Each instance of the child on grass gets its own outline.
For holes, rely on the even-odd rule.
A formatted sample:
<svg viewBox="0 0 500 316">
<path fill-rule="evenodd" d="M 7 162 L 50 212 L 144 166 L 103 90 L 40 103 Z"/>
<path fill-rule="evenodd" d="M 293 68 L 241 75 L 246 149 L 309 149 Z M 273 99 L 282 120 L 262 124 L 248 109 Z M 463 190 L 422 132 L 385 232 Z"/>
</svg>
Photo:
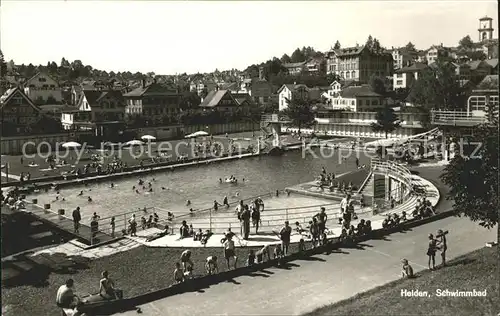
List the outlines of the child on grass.
<svg viewBox="0 0 500 316">
<path fill-rule="evenodd" d="M 179 262 L 176 262 L 176 267 L 174 271 L 174 279 L 176 283 L 181 283 L 185 280 L 183 271 Z"/>
<path fill-rule="evenodd" d="M 402 259 L 403 266 L 402 267 L 402 277 L 405 278 L 412 278 L 414 277 L 413 270 L 410 264 L 409 264 L 407 259 Z"/>
<path fill-rule="evenodd" d="M 217 260 L 217 256 L 209 256 L 208 258 L 207 256 L 205 267 L 207 274 L 211 275 L 219 272 L 218 267 Z"/>
</svg>

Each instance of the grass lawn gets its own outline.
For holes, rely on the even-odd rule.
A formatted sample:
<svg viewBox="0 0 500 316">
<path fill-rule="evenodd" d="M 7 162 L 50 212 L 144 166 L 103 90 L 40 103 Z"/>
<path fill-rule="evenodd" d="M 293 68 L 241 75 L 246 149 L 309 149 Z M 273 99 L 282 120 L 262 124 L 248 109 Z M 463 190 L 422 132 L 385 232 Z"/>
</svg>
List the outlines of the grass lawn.
<svg viewBox="0 0 500 316">
<path fill-rule="evenodd" d="M 486 248 L 475 251 L 451 261 L 447 267 L 434 271 L 423 271 L 414 279 L 398 280 L 357 295 L 349 299 L 319 309 L 305 315 L 311 316 L 336 315 L 496 315 L 500 312 L 499 281 L 499 271 L 498 264 L 499 260 L 498 247 Z M 457 290 L 464 291 L 480 291 L 487 290 L 487 297 L 439 297 L 435 294 L 437 289 L 453 291 Z M 403 289 L 426 291 L 433 297 L 400 297 Z"/>
<path fill-rule="evenodd" d="M 55 304 L 55 295 L 59 286 L 63 284 L 70 277 L 74 279 L 78 295 L 84 295 L 97 292 L 99 287 L 100 273 L 104 270 L 110 271 L 110 277 L 114 279 L 117 287 L 124 290 L 124 297 L 130 297 L 170 286 L 174 283 L 173 274 L 176 262 L 180 261 L 180 256 L 184 248 L 152 248 L 141 246 L 128 251 L 90 261 L 86 264 L 77 268 L 71 273 L 53 273 L 42 275 L 36 280 L 32 277 L 21 284 L 10 287 L 2 286 L 2 316 L 44 315 L 58 315 L 60 312 Z M 194 275 L 204 275 L 204 262 L 208 256 L 214 255 L 218 256 L 219 271 L 227 271 L 222 248 L 192 248 L 192 259 L 195 265 L 194 270 Z M 259 249 L 249 247 L 245 248 L 236 248 L 239 266 L 245 264 L 246 258 L 250 249 Z M 297 251 L 296 246 L 292 245 L 291 252 Z"/>
</svg>

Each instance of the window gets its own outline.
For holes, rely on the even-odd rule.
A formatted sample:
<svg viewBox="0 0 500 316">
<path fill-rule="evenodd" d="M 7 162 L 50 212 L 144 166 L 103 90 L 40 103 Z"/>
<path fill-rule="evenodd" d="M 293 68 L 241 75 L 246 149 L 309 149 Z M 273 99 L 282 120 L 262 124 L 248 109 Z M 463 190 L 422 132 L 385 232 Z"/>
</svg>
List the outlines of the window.
<svg viewBox="0 0 500 316">
<path fill-rule="evenodd" d="M 379 104 L 378 100 L 372 100 L 371 104 L 374 105 L 379 105 Z"/>
<path fill-rule="evenodd" d="M 402 78 L 403 76 L 403 74 L 399 73 L 395 76 L 398 78 Z"/>
<path fill-rule="evenodd" d="M 485 111 L 486 109 L 486 97 L 484 96 L 473 96 L 469 98 L 469 110 L 472 111 Z M 491 103 L 491 99 L 490 97 L 490 101 Z"/>
<path fill-rule="evenodd" d="M 359 106 L 363 105 L 363 100 L 358 100 L 358 104 Z"/>
<path fill-rule="evenodd" d="M 348 70 L 346 73 L 346 79 L 350 79 L 350 73 Z"/>
<path fill-rule="evenodd" d="M 399 85 L 403 85 L 403 80 L 397 80 L 396 84 Z"/>
</svg>

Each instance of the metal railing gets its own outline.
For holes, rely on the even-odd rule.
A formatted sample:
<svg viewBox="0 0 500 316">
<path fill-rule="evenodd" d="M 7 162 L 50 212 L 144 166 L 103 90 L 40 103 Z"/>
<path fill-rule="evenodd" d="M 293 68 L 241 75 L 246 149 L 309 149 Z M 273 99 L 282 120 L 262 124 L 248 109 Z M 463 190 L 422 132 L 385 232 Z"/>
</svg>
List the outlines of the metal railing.
<svg viewBox="0 0 500 316">
<path fill-rule="evenodd" d="M 393 161 L 383 161 L 379 159 L 372 159 L 371 164 L 371 169 L 374 175 L 376 174 L 389 176 L 395 179 L 401 183 L 400 187 L 385 192 L 383 197 L 374 196 L 373 201 L 373 206 L 376 213 L 387 209 L 392 208 L 391 198 L 393 198 L 398 205 L 403 204 L 415 193 L 414 190 L 415 187 L 412 181 L 412 174 L 407 168 Z M 375 187 L 375 180 L 374 185 Z"/>
<path fill-rule="evenodd" d="M 338 202 L 333 203 L 276 209 L 264 209 L 261 214 L 261 220 L 259 226 L 260 231 L 272 232 L 281 227 L 286 220 L 292 224 L 298 222 L 305 225 L 312 220 L 312 217 L 318 213 L 321 207 L 325 207 L 326 212 L 330 220 L 337 220 L 341 215 L 340 210 L 340 206 Z M 222 210 L 214 211 L 213 208 L 209 210 L 209 220 L 205 217 L 201 218 L 193 216 L 190 218 L 184 218 L 188 224 L 192 223 L 194 231 L 201 229 L 202 231 L 209 230 L 214 233 L 223 233 L 229 228 L 239 230 L 241 229 L 241 222 L 238 220 L 236 212 L 227 210 L 224 206 Z M 176 221 L 169 224 L 172 229 L 172 233 L 177 233 L 181 223 Z M 369 207 L 362 210 L 357 210 L 357 214 L 371 213 L 372 211 Z M 286 197 L 281 197 L 285 199 Z"/>
<path fill-rule="evenodd" d="M 431 110 L 431 123 L 437 125 L 469 126 L 482 124 L 487 122 L 487 117 L 483 116 L 473 116 L 470 112 L 460 111 L 449 111 Z"/>
<path fill-rule="evenodd" d="M 261 116 L 261 120 L 262 122 L 279 121 L 279 117 L 278 114 L 265 114 Z"/>
</svg>

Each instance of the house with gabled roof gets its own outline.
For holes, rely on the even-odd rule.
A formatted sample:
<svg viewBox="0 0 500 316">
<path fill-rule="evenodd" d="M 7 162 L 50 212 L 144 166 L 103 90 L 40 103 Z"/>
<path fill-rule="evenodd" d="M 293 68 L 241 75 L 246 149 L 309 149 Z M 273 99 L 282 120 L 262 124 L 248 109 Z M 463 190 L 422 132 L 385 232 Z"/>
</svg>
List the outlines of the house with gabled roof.
<svg viewBox="0 0 500 316">
<path fill-rule="evenodd" d="M 200 105 L 200 108 L 204 111 L 213 110 L 211 111 L 230 112 L 234 112 L 237 110 L 241 110 L 245 111 L 249 109 L 250 103 L 249 95 L 245 95 L 247 96 L 237 94 L 233 95 L 230 90 L 216 90 L 208 93 L 208 94 L 203 100 Z"/>
<path fill-rule="evenodd" d="M 372 112 L 376 111 L 380 108 L 387 104 L 387 99 L 382 95 L 374 91 L 373 90 L 370 85 L 364 84 L 362 85 L 350 86 L 342 90 L 338 96 L 332 99 L 331 105 L 333 110 L 344 110 L 356 112 Z"/>
<path fill-rule="evenodd" d="M 29 125 L 36 122 L 40 115 L 41 110 L 24 92 L 20 87 L 13 87 L 15 88 L 8 89 L 5 94 L 0 97 L 0 110 L 1 118 L 0 122 L 2 133 L 2 135 L 6 136 L 12 131 L 11 128 L 13 128 L 19 132 L 24 132 Z"/>
<path fill-rule="evenodd" d="M 99 129 L 101 133 L 106 128 L 110 128 L 111 125 L 123 124 L 125 117 L 125 111 L 126 103 L 121 92 L 116 90 L 83 90 L 75 107 L 68 107 L 62 111 L 61 117 L 61 121 L 64 129 L 79 130 L 90 130 Z"/>
<path fill-rule="evenodd" d="M 304 84 L 284 84 L 278 91 L 279 110 L 281 111 L 287 108 L 289 101 L 296 99 L 309 99 L 309 88 Z"/>
<path fill-rule="evenodd" d="M 387 51 L 382 50 L 378 51 L 374 51 L 363 45 L 357 45 L 359 46 L 337 49 L 333 49 L 326 53 L 327 59 L 327 74 L 335 74 L 346 80 L 354 80 L 367 83 L 373 75 L 381 77 L 392 75 L 393 71 L 393 59 L 392 54 Z"/>
<path fill-rule="evenodd" d="M 38 105 L 51 104 L 60 104 L 63 102 L 62 89 L 57 81 L 46 73 L 42 71 L 36 74 L 30 78 L 23 84 L 24 88 L 24 92 L 34 103 Z"/>
<path fill-rule="evenodd" d="M 415 83 L 422 71 L 429 67 L 425 64 L 416 62 L 410 66 L 401 68 L 396 70 L 393 79 L 393 89 L 399 89 L 410 88 Z"/>
<path fill-rule="evenodd" d="M 160 84 L 155 81 L 148 86 L 143 79 L 141 86 L 123 95 L 126 103 L 126 115 L 139 115 L 143 116 L 147 119 L 156 120 L 160 120 L 165 116 L 172 116 L 177 115 L 180 111 L 180 107 L 181 95 L 176 87 L 164 84 Z"/>
</svg>

